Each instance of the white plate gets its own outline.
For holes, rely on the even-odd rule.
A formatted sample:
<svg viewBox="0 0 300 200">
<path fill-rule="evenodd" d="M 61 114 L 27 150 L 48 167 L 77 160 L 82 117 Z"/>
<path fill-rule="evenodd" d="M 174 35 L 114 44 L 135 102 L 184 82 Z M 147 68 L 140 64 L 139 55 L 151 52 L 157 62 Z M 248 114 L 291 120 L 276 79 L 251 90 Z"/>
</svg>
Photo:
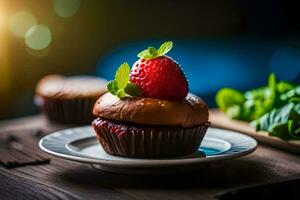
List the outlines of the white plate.
<svg viewBox="0 0 300 200">
<path fill-rule="evenodd" d="M 193 154 L 182 157 L 155 159 L 147 159 L 129 158 L 114 156 L 105 153 L 95 136 L 94 132 L 91 126 L 84 126 L 86 127 L 81 127 L 62 130 L 48 135 L 41 139 L 39 145 L 42 150 L 52 155 L 70 160 L 91 164 L 95 167 L 107 171 L 122 173 L 133 173 L 137 174 L 150 173 L 159 173 L 185 171 L 195 168 L 202 163 L 239 157 L 246 155 L 254 151 L 257 147 L 257 143 L 253 138 L 237 132 L 222 129 L 212 128 L 208 128 L 207 132 L 199 148 L 199 151 Z"/>
</svg>

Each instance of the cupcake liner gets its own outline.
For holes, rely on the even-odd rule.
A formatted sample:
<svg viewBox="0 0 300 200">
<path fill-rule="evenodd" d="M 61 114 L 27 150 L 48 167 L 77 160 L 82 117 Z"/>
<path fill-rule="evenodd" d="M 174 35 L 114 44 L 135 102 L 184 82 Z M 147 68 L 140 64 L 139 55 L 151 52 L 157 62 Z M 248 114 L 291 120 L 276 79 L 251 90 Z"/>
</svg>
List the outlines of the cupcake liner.
<svg viewBox="0 0 300 200">
<path fill-rule="evenodd" d="M 89 124 L 93 121 L 94 117 L 93 118 L 92 112 L 93 106 L 97 98 L 88 98 L 66 99 L 49 98 L 41 97 L 37 97 L 36 96 L 35 101 L 41 109 L 42 112 L 46 115 L 49 120 L 58 122 L 62 123 L 83 124 Z"/>
<path fill-rule="evenodd" d="M 175 157 L 187 155 L 197 151 L 209 125 L 209 123 L 203 124 L 189 128 L 185 128 L 177 126 L 149 126 L 130 123 L 123 123 L 97 118 L 99 119 L 94 120 L 92 124 L 98 139 L 104 150 L 109 154 L 120 156 L 129 157 L 149 158 L 168 157 Z"/>
</svg>

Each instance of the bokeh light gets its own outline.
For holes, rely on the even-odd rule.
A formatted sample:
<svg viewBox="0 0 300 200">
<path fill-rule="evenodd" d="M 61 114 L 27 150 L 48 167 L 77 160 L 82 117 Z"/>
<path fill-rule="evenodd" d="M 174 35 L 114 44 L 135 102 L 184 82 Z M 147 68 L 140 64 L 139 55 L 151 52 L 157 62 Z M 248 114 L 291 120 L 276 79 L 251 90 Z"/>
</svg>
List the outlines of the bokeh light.
<svg viewBox="0 0 300 200">
<path fill-rule="evenodd" d="M 38 25 L 31 27 L 27 32 L 25 36 L 25 42 L 28 47 L 35 50 L 40 50 L 46 48 L 51 43 L 52 37 L 51 33 L 48 27 L 44 25 Z"/>
<path fill-rule="evenodd" d="M 76 14 L 80 7 L 80 0 L 55 0 L 54 3 L 54 9 L 56 13 L 58 16 L 66 18 L 71 17 Z"/>
<path fill-rule="evenodd" d="M 35 17 L 30 13 L 26 11 L 22 11 L 18 12 L 11 17 L 9 23 L 9 30 L 15 35 L 23 38 L 28 30 L 29 29 L 37 24 L 37 21 Z"/>
</svg>

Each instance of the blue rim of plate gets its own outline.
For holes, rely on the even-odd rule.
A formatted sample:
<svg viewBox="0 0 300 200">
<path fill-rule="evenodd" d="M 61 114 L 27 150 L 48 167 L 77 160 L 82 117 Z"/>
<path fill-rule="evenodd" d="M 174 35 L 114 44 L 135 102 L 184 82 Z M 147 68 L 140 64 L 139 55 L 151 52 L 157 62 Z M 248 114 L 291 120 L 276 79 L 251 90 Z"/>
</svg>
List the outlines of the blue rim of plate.
<svg viewBox="0 0 300 200">
<path fill-rule="evenodd" d="M 257 148 L 257 144 L 256 140 L 249 136 L 234 131 L 216 128 L 209 127 L 205 137 L 215 138 L 230 143 L 230 147 L 225 151 L 218 154 L 214 154 L 203 157 L 194 157 L 192 154 L 184 157 L 171 158 L 155 159 L 124 158 L 113 156 L 107 154 L 107 158 L 100 159 L 77 152 L 70 147 L 71 143 L 88 138 L 92 138 L 96 139 L 94 132 L 91 126 L 80 127 L 67 129 L 55 132 L 44 137 L 39 141 L 39 146 L 43 151 L 52 155 L 58 157 L 74 161 L 92 164 L 115 167 L 134 167 L 138 168 L 149 167 L 158 167 L 171 166 L 186 165 L 223 160 L 244 156 L 253 152 Z M 98 148 L 101 148 L 100 144 Z"/>
</svg>

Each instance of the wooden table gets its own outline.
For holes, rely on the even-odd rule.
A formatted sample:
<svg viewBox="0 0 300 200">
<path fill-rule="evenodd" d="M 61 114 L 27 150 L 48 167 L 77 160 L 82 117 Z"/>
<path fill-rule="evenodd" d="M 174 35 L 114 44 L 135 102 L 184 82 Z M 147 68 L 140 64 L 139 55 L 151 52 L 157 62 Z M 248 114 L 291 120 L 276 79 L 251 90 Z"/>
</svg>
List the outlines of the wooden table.
<svg viewBox="0 0 300 200">
<path fill-rule="evenodd" d="M 93 199 L 97 200 L 102 199 L 188 199 L 213 199 L 216 194 L 238 187 L 260 183 L 264 183 L 278 181 L 289 178 L 300 176 L 300 156 L 266 146 L 259 145 L 257 150 L 250 155 L 232 160 L 217 162 L 201 166 L 197 172 L 185 174 L 159 175 L 154 176 L 128 175 L 113 174 L 97 170 L 88 165 L 52 157 L 50 164 L 20 167 L 12 169 L 0 168 L 0 181 L 2 185 L 0 189 L 0 198 L 7 195 L 20 197 L 15 199 L 30 199 L 25 196 L 31 194 L 36 194 L 37 199 Z M 66 126 L 49 123 L 43 116 L 39 115 L 6 121 L 0 122 L 0 130 L 9 130 L 35 128 L 40 128 L 47 132 L 65 128 Z"/>
</svg>

